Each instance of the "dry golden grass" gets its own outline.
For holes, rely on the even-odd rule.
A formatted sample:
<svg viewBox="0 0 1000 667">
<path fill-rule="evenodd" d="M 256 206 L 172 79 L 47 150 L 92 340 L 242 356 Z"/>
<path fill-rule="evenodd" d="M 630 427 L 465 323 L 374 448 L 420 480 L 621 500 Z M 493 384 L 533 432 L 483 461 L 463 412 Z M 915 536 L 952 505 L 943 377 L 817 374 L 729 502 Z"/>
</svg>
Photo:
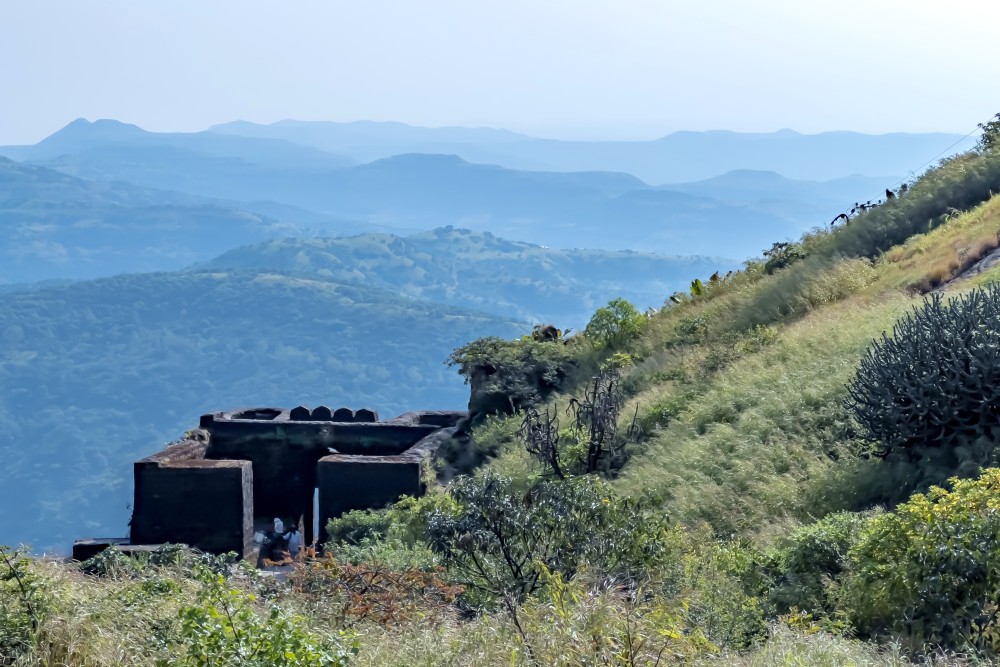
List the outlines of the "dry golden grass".
<svg viewBox="0 0 1000 667">
<path fill-rule="evenodd" d="M 1000 246 L 1000 199 L 994 198 L 970 212 L 950 219 L 947 223 L 929 233 L 912 236 L 906 243 L 887 252 L 877 263 L 880 276 L 880 288 L 904 288 L 924 293 L 947 283 Z"/>
</svg>

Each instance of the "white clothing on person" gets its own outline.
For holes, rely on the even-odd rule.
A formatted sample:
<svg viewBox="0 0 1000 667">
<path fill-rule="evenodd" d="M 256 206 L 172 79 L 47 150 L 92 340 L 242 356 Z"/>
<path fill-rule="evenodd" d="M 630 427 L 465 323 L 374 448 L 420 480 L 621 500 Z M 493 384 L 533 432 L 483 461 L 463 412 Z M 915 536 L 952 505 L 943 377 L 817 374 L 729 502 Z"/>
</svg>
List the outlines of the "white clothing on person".
<svg viewBox="0 0 1000 667">
<path fill-rule="evenodd" d="M 288 550 L 289 554 L 293 559 L 296 558 L 302 543 L 302 538 L 301 534 L 298 530 L 293 528 L 293 530 L 283 536 L 287 542 Z"/>
</svg>

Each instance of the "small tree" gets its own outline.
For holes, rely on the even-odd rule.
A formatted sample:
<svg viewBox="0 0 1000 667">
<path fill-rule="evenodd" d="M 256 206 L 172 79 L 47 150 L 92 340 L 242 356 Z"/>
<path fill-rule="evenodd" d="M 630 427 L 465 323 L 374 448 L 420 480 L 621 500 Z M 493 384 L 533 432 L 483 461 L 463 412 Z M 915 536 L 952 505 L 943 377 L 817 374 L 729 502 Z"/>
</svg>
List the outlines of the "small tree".
<svg viewBox="0 0 1000 667">
<path fill-rule="evenodd" d="M 641 332 L 646 320 L 642 313 L 630 302 L 622 298 L 612 299 L 605 307 L 598 309 L 586 327 L 585 334 L 591 340 L 595 347 L 607 347 L 614 348 L 621 347 L 637 337 Z"/>
<path fill-rule="evenodd" d="M 449 491 L 462 509 L 456 514 L 443 512 L 432 515 L 428 530 L 430 544 L 459 583 L 480 594 L 481 598 L 514 602 L 522 600 L 541 586 L 543 571 L 555 572 L 569 579 L 584 564 L 610 574 L 632 574 L 663 553 L 665 542 L 661 538 L 666 526 L 662 513 L 657 516 L 646 516 L 634 501 L 617 498 L 603 482 L 593 477 L 538 482 L 526 492 L 517 492 L 511 480 L 487 471 L 483 476 L 458 478 Z"/>
<path fill-rule="evenodd" d="M 987 122 L 978 124 L 978 126 L 982 133 L 977 146 L 980 151 L 986 151 L 1000 146 L 1000 112 L 994 116 L 994 119 Z"/>
</svg>

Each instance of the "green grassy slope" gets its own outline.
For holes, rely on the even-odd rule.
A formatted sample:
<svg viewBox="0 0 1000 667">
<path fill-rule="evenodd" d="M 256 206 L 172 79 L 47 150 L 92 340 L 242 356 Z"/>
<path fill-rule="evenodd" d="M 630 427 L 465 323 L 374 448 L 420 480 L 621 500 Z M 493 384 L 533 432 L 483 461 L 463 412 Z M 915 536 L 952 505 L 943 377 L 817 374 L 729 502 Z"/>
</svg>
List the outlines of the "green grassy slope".
<svg viewBox="0 0 1000 667">
<path fill-rule="evenodd" d="M 634 491 L 651 491 L 663 497 L 665 507 L 683 522 L 710 524 L 718 534 L 766 534 L 835 509 L 862 507 L 885 496 L 885 489 L 872 488 L 878 476 L 892 473 L 857 455 L 861 444 L 856 427 L 843 403 L 847 385 L 867 345 L 909 310 L 923 302 L 923 288 L 945 268 L 950 279 L 959 268 L 957 257 L 979 256 L 996 247 L 1000 224 L 1000 199 L 995 198 L 927 233 L 914 236 L 873 263 L 862 259 L 840 259 L 801 273 L 791 314 L 765 327 L 734 334 L 729 326 L 733 313 L 748 308 L 785 276 L 762 276 L 751 284 L 720 286 L 718 294 L 659 313 L 633 352 L 646 359 L 632 374 L 633 400 L 651 433 L 643 452 L 625 468 L 618 484 Z M 994 267 L 969 280 L 948 283 L 946 292 L 966 290 L 1000 275 Z"/>
</svg>

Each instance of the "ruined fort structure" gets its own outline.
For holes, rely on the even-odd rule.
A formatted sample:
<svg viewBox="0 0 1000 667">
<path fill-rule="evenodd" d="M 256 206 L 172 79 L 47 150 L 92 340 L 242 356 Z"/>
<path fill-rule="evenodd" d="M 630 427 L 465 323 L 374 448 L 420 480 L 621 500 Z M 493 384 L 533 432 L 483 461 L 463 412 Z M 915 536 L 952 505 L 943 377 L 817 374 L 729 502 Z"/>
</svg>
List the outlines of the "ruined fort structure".
<svg viewBox="0 0 1000 667">
<path fill-rule="evenodd" d="M 254 557 L 254 530 L 270 524 L 275 517 L 301 522 L 306 544 L 322 536 L 327 521 L 350 510 L 382 507 L 405 495 L 421 495 L 424 491 L 424 470 L 438 444 L 455 436 L 465 412 L 413 412 L 382 422 L 374 411 L 299 407 L 290 409 L 258 408 L 202 415 L 198 428 L 179 441 L 134 463 L 134 500 L 130 538 L 81 540 L 74 545 L 73 557 L 82 561 L 112 543 L 134 551 L 165 543 L 184 543 L 211 553 L 237 552 L 246 558 Z M 318 491 L 320 536 L 314 536 L 314 494 Z"/>
</svg>

